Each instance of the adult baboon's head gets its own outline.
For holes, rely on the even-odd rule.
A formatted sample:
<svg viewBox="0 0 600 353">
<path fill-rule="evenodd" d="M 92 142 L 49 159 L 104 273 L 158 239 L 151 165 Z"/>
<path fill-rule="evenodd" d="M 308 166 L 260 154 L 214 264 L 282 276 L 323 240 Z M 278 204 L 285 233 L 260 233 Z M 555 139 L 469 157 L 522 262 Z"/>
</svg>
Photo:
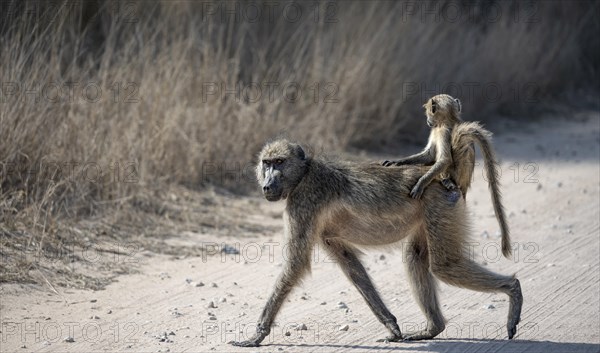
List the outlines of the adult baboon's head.
<svg viewBox="0 0 600 353">
<path fill-rule="evenodd" d="M 434 127 L 446 123 L 455 123 L 460 121 L 460 115 L 462 108 L 460 100 L 446 94 L 440 94 L 431 98 L 423 105 L 427 118 L 427 123 L 429 127 Z"/>
<path fill-rule="evenodd" d="M 281 199 L 285 199 L 294 189 L 298 184 L 306 172 L 307 158 L 304 151 L 300 145 L 288 141 L 284 139 L 279 139 L 265 145 L 259 155 L 258 163 L 256 168 L 257 178 L 259 184 L 265 197 L 269 201 L 277 201 Z"/>
</svg>

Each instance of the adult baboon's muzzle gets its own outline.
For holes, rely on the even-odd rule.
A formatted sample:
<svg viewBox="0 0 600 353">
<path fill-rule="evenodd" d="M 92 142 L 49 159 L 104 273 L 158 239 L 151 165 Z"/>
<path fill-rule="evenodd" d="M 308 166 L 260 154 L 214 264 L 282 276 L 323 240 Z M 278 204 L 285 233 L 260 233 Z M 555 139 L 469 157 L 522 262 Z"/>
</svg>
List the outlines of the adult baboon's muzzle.
<svg viewBox="0 0 600 353">
<path fill-rule="evenodd" d="M 268 201 L 277 201 L 281 199 L 282 191 L 282 187 L 280 182 L 280 178 L 281 172 L 271 167 L 265 170 L 264 181 L 262 187 L 263 194 Z"/>
</svg>

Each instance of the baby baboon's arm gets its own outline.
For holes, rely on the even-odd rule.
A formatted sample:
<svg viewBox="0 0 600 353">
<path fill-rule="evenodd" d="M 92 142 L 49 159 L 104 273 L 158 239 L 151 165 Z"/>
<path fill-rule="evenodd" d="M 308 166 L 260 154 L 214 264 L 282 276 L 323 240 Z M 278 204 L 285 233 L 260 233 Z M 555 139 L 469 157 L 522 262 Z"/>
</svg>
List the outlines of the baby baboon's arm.
<svg viewBox="0 0 600 353">
<path fill-rule="evenodd" d="M 390 166 L 413 165 L 417 164 L 428 165 L 432 165 L 435 161 L 435 150 L 429 143 L 422 152 L 403 158 L 402 159 L 389 161 L 387 160 L 382 163 L 383 166 Z"/>
</svg>

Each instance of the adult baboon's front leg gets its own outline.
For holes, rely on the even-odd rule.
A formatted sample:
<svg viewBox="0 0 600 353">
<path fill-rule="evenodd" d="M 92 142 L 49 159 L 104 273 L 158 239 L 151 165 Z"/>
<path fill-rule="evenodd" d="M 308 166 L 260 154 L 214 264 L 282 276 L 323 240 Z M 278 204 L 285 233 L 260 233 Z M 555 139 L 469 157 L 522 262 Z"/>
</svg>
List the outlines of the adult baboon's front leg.
<svg viewBox="0 0 600 353">
<path fill-rule="evenodd" d="M 391 336 L 385 338 L 378 341 L 402 341 L 402 336 L 396 318 L 387 308 L 380 297 L 368 274 L 358 258 L 353 248 L 340 242 L 331 240 L 324 240 L 325 246 L 328 251 L 335 259 L 345 274 L 359 291 L 375 315 L 391 332 Z"/>
<path fill-rule="evenodd" d="M 234 341 L 228 342 L 234 346 L 249 347 L 256 347 L 269 335 L 271 327 L 284 301 L 293 288 L 310 269 L 310 256 L 312 249 L 311 242 L 307 240 L 304 231 L 300 235 L 292 236 L 287 247 L 287 256 L 283 271 L 279 276 L 272 292 L 260 316 L 255 335 L 245 341 L 238 342 Z"/>
<path fill-rule="evenodd" d="M 437 287 L 435 279 L 429 269 L 429 252 L 425 235 L 419 232 L 413 236 L 411 243 L 405 244 L 404 251 L 404 259 L 412 292 L 422 311 L 425 315 L 427 319 L 427 325 L 426 329 L 416 332 L 405 333 L 404 340 L 414 340 L 429 339 L 433 338 L 445 329 L 445 321 L 441 312 L 440 306 L 437 296 Z"/>
</svg>

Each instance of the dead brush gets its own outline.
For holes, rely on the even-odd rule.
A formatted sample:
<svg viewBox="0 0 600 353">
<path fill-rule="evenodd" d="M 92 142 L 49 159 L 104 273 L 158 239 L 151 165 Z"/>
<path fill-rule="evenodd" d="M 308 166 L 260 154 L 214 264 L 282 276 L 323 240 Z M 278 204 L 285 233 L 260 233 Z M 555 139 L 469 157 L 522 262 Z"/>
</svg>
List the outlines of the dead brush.
<svg viewBox="0 0 600 353">
<path fill-rule="evenodd" d="M 293 22 L 280 13 L 271 21 L 230 21 L 220 16 L 207 19 L 202 2 L 130 1 L 126 13 L 118 1 L 59 2 L 58 6 L 45 6 L 43 2 L 35 2 L 3 1 L 0 5 L 0 83 L 0 240 L 3 254 L 21 246 L 56 244 L 58 236 L 80 238 L 77 232 L 56 231 L 76 222 L 125 208 L 133 198 L 155 188 L 181 184 L 198 191 L 209 185 L 225 186 L 242 193 L 254 189 L 253 175 L 249 175 L 255 155 L 266 139 L 282 133 L 320 148 L 341 150 L 349 147 L 376 148 L 393 144 L 408 131 L 426 133 L 425 126 L 421 127 L 421 104 L 435 91 L 453 83 L 464 88 L 466 83 L 493 84 L 505 89 L 498 99 L 459 96 L 482 122 L 493 112 L 522 112 L 533 103 L 520 98 L 527 97 L 539 102 L 570 89 L 597 88 L 597 81 L 584 79 L 598 73 L 598 23 L 590 14 L 597 13 L 598 2 L 535 2 L 537 21 L 514 20 L 509 14 L 521 5 L 519 1 L 493 2 L 506 15 L 493 22 L 484 20 L 489 7 L 479 2 L 468 5 L 475 17 L 461 22 L 407 14 L 404 2 L 336 2 L 334 13 L 323 4 L 316 8 L 301 4 L 305 15 Z M 451 1 L 418 2 L 440 10 Z M 8 267 L 30 268 L 9 257 Z M 525 93 L 507 94 L 512 87 L 532 90 Z M 268 94 L 268 84 L 277 83 L 273 95 Z M 239 85 L 240 94 L 225 94 Z M 261 86 L 261 98 L 251 90 Z M 228 2 L 213 2 L 222 7 Z"/>
</svg>

